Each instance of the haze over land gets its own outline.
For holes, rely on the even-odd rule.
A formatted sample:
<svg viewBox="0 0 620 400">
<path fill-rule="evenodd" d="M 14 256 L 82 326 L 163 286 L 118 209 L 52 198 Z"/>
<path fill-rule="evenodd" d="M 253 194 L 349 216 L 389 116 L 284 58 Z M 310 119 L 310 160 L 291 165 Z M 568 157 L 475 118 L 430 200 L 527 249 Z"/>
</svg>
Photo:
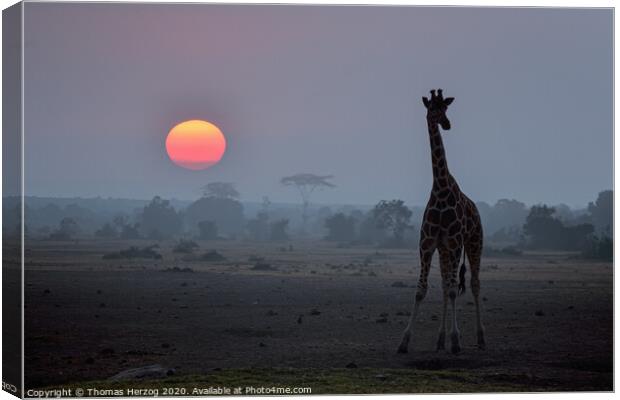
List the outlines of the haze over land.
<svg viewBox="0 0 620 400">
<path fill-rule="evenodd" d="M 531 205 L 540 202 L 584 207 L 601 190 L 612 188 L 612 12 L 607 10 L 387 7 L 76 4 L 25 4 L 26 37 L 25 102 L 26 194 L 53 197 L 94 196 L 150 199 L 154 196 L 192 200 L 200 195 L 199 187 L 210 181 L 235 182 L 245 201 L 259 201 L 265 195 L 278 202 L 298 203 L 297 192 L 279 184 L 280 177 L 301 172 L 334 175 L 337 188 L 316 194 L 316 203 L 373 204 L 382 199 L 400 198 L 413 205 L 425 205 L 431 184 L 430 154 L 422 96 L 437 86 L 456 99 L 449 111 L 453 129 L 444 135 L 449 167 L 466 193 L 476 200 L 494 203 L 499 198 L 514 198 Z M 217 123 L 228 139 L 228 150 L 220 164 L 201 172 L 183 170 L 168 161 L 163 144 L 169 129 L 178 122 L 193 117 Z"/>
</svg>

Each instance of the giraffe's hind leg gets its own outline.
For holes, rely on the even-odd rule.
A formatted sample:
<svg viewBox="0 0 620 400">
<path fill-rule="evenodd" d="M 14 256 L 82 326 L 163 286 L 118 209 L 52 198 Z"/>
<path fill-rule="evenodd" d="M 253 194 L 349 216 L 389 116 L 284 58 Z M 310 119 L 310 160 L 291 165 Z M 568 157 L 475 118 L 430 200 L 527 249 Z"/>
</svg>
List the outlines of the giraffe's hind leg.
<svg viewBox="0 0 620 400">
<path fill-rule="evenodd" d="M 448 295 L 451 304 L 452 314 L 451 345 L 451 351 L 454 355 L 461 351 L 460 338 L 460 333 L 458 328 L 457 317 L 456 300 L 458 289 L 458 285 L 457 276 L 462 249 L 460 245 L 456 250 L 449 250 L 447 255 L 448 263 L 445 267 L 448 269 L 447 274 L 449 274 Z"/>
<path fill-rule="evenodd" d="M 436 347 L 437 351 L 445 350 L 446 330 L 447 310 L 448 306 L 450 285 L 449 262 L 450 262 L 449 255 L 446 251 L 440 249 L 439 253 L 440 255 L 440 269 L 442 282 L 443 296 L 442 317 L 440 327 L 438 333 L 437 345 Z"/>
<path fill-rule="evenodd" d="M 485 331 L 481 319 L 480 294 L 480 280 L 479 276 L 480 270 L 480 264 L 482 248 L 482 242 L 478 243 L 474 243 L 467 245 L 466 250 L 468 259 L 470 264 L 471 276 L 470 285 L 474 299 L 476 316 L 477 330 L 477 337 L 478 347 L 481 349 L 485 349 L 486 345 L 485 338 Z"/>
</svg>

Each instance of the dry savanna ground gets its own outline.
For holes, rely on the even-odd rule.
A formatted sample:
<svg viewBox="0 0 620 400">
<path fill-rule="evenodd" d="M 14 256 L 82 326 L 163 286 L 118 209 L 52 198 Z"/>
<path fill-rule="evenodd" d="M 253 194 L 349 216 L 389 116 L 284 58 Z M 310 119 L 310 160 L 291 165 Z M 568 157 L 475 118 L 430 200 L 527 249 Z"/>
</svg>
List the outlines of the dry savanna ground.
<svg viewBox="0 0 620 400">
<path fill-rule="evenodd" d="M 400 393 L 433 392 L 612 390 L 613 264 L 580 260 L 568 254 L 527 254 L 517 258 L 483 258 L 481 275 L 487 350 L 477 350 L 471 290 L 457 300 L 463 350 L 459 355 L 435 351 L 441 306 L 441 288 L 437 260 L 433 262 L 429 292 L 416 322 L 409 354 L 395 354 L 413 300 L 419 265 L 416 251 L 353 247 L 347 248 L 324 242 L 264 243 L 234 242 L 201 242 L 194 256 L 172 252 L 173 242 L 159 242 L 162 259 L 102 259 L 102 255 L 133 246 L 148 246 L 151 242 L 103 242 L 99 241 L 55 242 L 32 240 L 26 246 L 25 372 L 26 388 L 91 387 L 142 387 L 293 386 L 311 387 L 313 393 Z M 122 371 L 153 365 L 162 366 L 163 375 L 126 380 L 108 379 Z M 199 256 L 214 249 L 225 258 L 205 260 Z"/>
</svg>

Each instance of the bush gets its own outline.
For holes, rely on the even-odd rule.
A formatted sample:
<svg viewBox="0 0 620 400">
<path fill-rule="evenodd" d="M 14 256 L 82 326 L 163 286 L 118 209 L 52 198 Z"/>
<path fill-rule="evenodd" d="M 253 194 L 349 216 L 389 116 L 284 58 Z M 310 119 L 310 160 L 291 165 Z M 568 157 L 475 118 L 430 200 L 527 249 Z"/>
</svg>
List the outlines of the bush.
<svg viewBox="0 0 620 400">
<path fill-rule="evenodd" d="M 106 260 L 119 259 L 130 259 L 137 258 L 158 259 L 156 260 L 163 259 L 161 255 L 153 249 L 157 247 L 156 245 L 139 248 L 135 246 L 132 246 L 127 249 L 122 250 L 118 252 L 111 253 L 105 254 L 102 258 Z"/>
<path fill-rule="evenodd" d="M 289 221 L 288 219 L 281 219 L 270 224 L 270 240 L 277 241 L 288 240 L 289 236 L 287 232 Z"/>
<path fill-rule="evenodd" d="M 192 253 L 195 249 L 199 248 L 199 245 L 195 242 L 191 240 L 184 240 L 182 239 L 174 246 L 173 251 L 175 253 L 181 253 L 188 254 Z"/>
<path fill-rule="evenodd" d="M 221 197 L 203 197 L 187 207 L 184 214 L 186 225 L 190 230 L 200 230 L 199 222 L 208 221 L 212 221 L 217 227 L 217 233 L 230 237 L 243 231 L 245 223 L 242 204 L 238 201 L 230 198 L 222 198 Z M 211 234 L 206 236 L 214 237 Z"/>
<path fill-rule="evenodd" d="M 55 240 L 70 240 L 74 238 L 80 231 L 80 229 L 77 223 L 74 219 L 69 217 L 65 217 L 60 221 L 59 225 L 59 229 L 54 232 L 50 235 L 50 239 Z"/>
<path fill-rule="evenodd" d="M 105 223 L 100 229 L 95 232 L 95 236 L 101 238 L 115 238 L 119 235 L 118 234 L 117 230 L 109 223 Z"/>
<path fill-rule="evenodd" d="M 201 258 L 202 260 L 207 261 L 214 262 L 221 261 L 225 261 L 226 259 L 224 256 L 217 252 L 217 250 L 213 250 L 204 254 Z"/>
<path fill-rule="evenodd" d="M 141 228 L 148 237 L 154 239 L 161 239 L 173 236 L 181 232 L 182 228 L 182 219 L 176 211 L 170 204 L 168 200 L 164 200 L 157 196 L 146 206 L 145 206 L 140 217 L 141 223 Z"/>
<path fill-rule="evenodd" d="M 613 240 L 607 236 L 603 236 L 600 238 L 596 236 L 592 236 L 589 240 L 587 244 L 582 252 L 582 257 L 592 259 L 609 261 L 613 261 Z"/>
<path fill-rule="evenodd" d="M 336 241 L 353 241 L 356 237 L 356 219 L 351 216 L 347 216 L 343 213 L 337 213 L 330 217 L 326 218 L 324 223 L 329 232 L 325 240 Z"/>
<path fill-rule="evenodd" d="M 120 238 L 124 240 L 129 240 L 140 239 L 139 226 L 136 224 L 132 225 L 125 225 L 123 226 L 120 234 Z"/>
<path fill-rule="evenodd" d="M 199 231 L 199 238 L 205 240 L 217 240 L 218 236 L 217 224 L 213 221 L 209 220 L 205 220 L 199 222 L 197 226 Z"/>
</svg>

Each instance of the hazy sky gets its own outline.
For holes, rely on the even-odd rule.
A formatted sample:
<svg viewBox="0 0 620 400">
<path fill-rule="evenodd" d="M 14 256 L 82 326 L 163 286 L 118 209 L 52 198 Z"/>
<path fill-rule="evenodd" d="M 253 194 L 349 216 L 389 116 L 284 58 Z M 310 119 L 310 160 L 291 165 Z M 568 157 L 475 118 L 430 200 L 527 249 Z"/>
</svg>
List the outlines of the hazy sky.
<svg viewBox="0 0 620 400">
<path fill-rule="evenodd" d="M 300 172 L 334 175 L 338 188 L 316 193 L 315 202 L 371 204 L 381 199 L 402 198 L 410 204 L 426 204 L 432 181 L 429 145 L 422 97 L 437 86 L 456 98 L 449 111 L 453 129 L 444 135 L 448 164 L 464 192 L 476 200 L 492 202 L 505 197 L 524 201 L 586 205 L 599 191 L 613 186 L 612 63 L 612 10 L 304 6 L 95 4 L 25 3 L 25 91 L 26 195 L 149 198 L 155 195 L 185 199 L 197 198 L 200 186 L 213 181 L 234 181 L 244 200 L 259 200 L 266 194 L 274 201 L 298 201 L 296 192 L 279 184 L 280 177 Z M 228 150 L 220 164 L 205 171 L 189 171 L 172 164 L 165 153 L 165 139 L 170 127 L 185 119 L 205 119 L 219 126 L 228 140 Z"/>
</svg>

